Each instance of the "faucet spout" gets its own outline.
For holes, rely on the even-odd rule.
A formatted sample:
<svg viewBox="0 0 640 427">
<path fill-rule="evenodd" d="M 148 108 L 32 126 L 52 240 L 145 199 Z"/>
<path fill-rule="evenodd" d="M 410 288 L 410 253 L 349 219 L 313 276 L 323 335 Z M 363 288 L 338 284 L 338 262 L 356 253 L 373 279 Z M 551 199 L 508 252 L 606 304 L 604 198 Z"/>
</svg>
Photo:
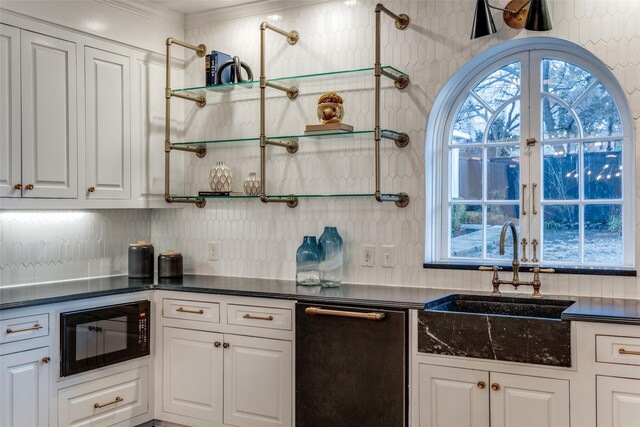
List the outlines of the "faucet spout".
<svg viewBox="0 0 640 427">
<path fill-rule="evenodd" d="M 499 243 L 499 251 L 500 255 L 504 255 L 505 251 L 505 240 L 506 236 L 507 228 L 511 229 L 512 238 L 513 246 L 513 260 L 512 264 L 513 268 L 513 285 L 517 288 L 519 280 L 519 265 L 518 248 L 518 244 L 517 231 L 515 225 L 510 221 L 506 221 L 503 225 L 501 232 Z"/>
</svg>

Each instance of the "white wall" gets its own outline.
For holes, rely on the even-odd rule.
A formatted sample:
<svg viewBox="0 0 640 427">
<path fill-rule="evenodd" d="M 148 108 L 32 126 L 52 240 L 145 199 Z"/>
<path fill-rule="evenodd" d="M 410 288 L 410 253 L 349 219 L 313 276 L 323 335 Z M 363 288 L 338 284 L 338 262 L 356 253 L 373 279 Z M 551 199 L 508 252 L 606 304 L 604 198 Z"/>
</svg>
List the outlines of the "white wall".
<svg viewBox="0 0 640 427">
<path fill-rule="evenodd" d="M 405 91 L 383 90 L 382 126 L 407 131 L 413 142 L 402 150 L 385 143 L 382 159 L 383 192 L 406 191 L 411 197 L 410 207 L 400 210 L 391 203 L 379 204 L 372 199 L 346 200 L 302 200 L 295 210 L 278 204 L 265 205 L 256 200 L 234 201 L 210 201 L 204 209 L 191 207 L 178 211 L 152 211 L 152 241 L 164 247 L 172 247 L 185 253 L 187 271 L 206 274 L 294 279 L 296 250 L 305 234 L 319 235 L 325 225 L 337 226 L 346 244 L 345 282 L 465 289 L 490 289 L 490 276 L 473 271 L 423 270 L 424 203 L 424 139 L 426 119 L 439 89 L 455 71 L 481 50 L 507 39 L 539 35 L 568 39 L 593 52 L 607 64 L 620 81 L 628 97 L 636 125 L 640 119 L 640 32 L 635 23 L 640 22 L 640 11 L 636 0 L 549 0 L 555 29 L 543 34 L 505 28 L 498 12 L 493 13 L 500 34 L 469 41 L 475 1 L 403 0 L 383 3 L 396 13 L 406 13 L 412 18 L 409 30 L 397 31 L 389 18 L 383 15 L 383 65 L 394 65 L 411 75 L 411 85 Z M 374 62 L 374 2 L 361 0 L 323 3 L 279 12 L 281 19 L 272 23 L 286 30 L 298 29 L 302 40 L 295 46 L 288 46 L 282 36 L 267 32 L 267 77 L 273 77 L 372 66 Z M 277 148 L 269 147 L 268 192 L 371 192 L 373 188 L 372 140 L 302 143 L 299 154 L 291 156 Z M 345 97 L 346 122 L 360 129 L 373 128 L 373 91 L 349 91 L 353 87 L 370 87 L 371 77 L 343 85 L 326 81 L 305 89 L 310 94 L 292 102 L 271 91 L 267 106 L 267 135 L 302 134 L 305 124 L 315 123 L 315 104 L 318 93 L 335 88 Z M 209 104 L 201 110 L 186 102 L 188 140 L 257 136 L 259 132 L 258 90 L 248 93 L 238 88 L 234 93 L 209 97 Z M 186 30 L 186 40 L 240 56 L 259 75 L 259 23 L 267 19 L 266 13 Z M 222 159 L 234 172 L 233 190 L 240 191 L 242 178 L 259 168 L 259 150 L 256 142 L 234 147 L 221 145 L 210 148 L 205 159 L 187 158 L 187 187 L 193 193 L 207 188 L 207 171 Z M 637 279 L 600 276 L 555 275 L 544 277 L 543 292 L 577 295 L 640 297 L 640 286 Z M 360 243 L 396 245 L 397 265 L 394 269 L 380 268 L 379 257 L 374 268 L 361 267 L 356 260 Z M 192 60 L 188 68 L 187 85 L 203 84 L 202 61 Z M 218 241 L 221 246 L 221 261 L 209 263 L 204 256 L 207 241 Z"/>
</svg>

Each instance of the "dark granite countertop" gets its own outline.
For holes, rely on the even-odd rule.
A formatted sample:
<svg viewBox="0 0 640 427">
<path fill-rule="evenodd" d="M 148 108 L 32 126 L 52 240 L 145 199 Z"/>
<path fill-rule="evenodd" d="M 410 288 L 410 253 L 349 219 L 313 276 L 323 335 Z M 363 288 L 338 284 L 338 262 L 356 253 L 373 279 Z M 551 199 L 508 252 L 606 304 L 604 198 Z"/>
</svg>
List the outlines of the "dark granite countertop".
<svg viewBox="0 0 640 427">
<path fill-rule="evenodd" d="M 130 279 L 125 275 L 109 277 L 56 282 L 44 284 L 0 288 L 0 310 L 95 297 L 155 289 L 177 291 L 297 300 L 306 302 L 363 305 L 378 307 L 408 309 L 421 309 L 426 302 L 451 294 L 460 293 L 471 293 L 488 295 L 488 292 L 470 292 L 447 289 L 368 285 L 344 284 L 337 288 L 330 288 L 297 286 L 293 281 L 268 279 L 191 275 L 176 279 Z M 640 300 L 609 298 L 554 296 L 544 296 L 547 298 L 577 301 L 562 313 L 562 318 L 566 320 L 632 324 L 640 324 Z"/>
</svg>

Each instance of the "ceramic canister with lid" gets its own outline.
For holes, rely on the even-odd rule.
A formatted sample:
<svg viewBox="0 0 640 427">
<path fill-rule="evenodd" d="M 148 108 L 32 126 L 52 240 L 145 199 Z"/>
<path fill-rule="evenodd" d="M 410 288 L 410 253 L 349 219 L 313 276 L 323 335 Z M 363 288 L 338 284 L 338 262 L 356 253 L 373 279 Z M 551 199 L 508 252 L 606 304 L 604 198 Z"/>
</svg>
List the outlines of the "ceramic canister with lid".
<svg viewBox="0 0 640 427">
<path fill-rule="evenodd" d="M 130 278 L 152 278 L 154 274 L 154 249 L 153 245 L 144 241 L 139 241 L 136 243 L 130 243 L 128 251 L 128 272 Z"/>
<path fill-rule="evenodd" d="M 181 277 L 183 274 L 183 257 L 181 253 L 172 250 L 168 250 L 160 253 L 158 257 L 158 278 L 166 278 Z"/>
</svg>

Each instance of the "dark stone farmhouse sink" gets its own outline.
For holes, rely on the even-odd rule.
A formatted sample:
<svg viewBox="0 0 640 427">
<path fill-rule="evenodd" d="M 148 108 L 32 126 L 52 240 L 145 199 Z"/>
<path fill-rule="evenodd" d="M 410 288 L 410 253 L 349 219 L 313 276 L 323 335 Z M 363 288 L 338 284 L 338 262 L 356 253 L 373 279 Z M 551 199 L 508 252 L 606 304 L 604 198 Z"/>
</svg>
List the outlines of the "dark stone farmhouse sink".
<svg viewBox="0 0 640 427">
<path fill-rule="evenodd" d="M 455 294 L 425 304 L 425 310 L 418 313 L 418 348 L 420 352 L 557 366 L 571 366 L 571 354 L 570 321 L 561 320 L 561 313 L 573 303 L 573 301 Z"/>
</svg>

